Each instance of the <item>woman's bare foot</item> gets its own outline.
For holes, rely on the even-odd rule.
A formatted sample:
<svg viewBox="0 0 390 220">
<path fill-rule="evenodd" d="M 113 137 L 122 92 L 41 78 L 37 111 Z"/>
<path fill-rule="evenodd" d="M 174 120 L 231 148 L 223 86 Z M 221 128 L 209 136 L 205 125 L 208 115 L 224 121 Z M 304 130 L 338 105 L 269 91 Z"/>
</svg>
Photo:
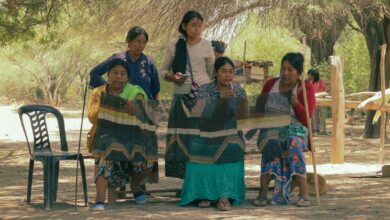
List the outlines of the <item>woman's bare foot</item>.
<svg viewBox="0 0 390 220">
<path fill-rule="evenodd" d="M 217 207 L 220 209 L 218 210 L 224 211 L 228 211 L 232 209 L 230 208 L 232 208 L 230 203 L 228 199 L 226 198 L 220 198 L 217 204 Z"/>
<path fill-rule="evenodd" d="M 207 200 L 203 200 L 198 203 L 198 207 L 205 208 L 209 208 L 211 205 L 211 201 Z"/>
</svg>

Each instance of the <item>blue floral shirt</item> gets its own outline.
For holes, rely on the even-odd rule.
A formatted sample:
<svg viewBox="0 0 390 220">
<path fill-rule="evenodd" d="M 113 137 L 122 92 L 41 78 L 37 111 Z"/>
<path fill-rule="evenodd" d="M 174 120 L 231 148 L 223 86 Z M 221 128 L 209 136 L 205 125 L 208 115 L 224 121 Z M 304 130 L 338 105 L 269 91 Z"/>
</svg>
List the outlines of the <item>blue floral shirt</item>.
<svg viewBox="0 0 390 220">
<path fill-rule="evenodd" d="M 160 85 L 159 81 L 157 68 L 154 60 L 142 53 L 140 57 L 134 62 L 130 59 L 128 51 L 118 53 L 114 54 L 104 61 L 95 67 L 90 73 L 90 81 L 89 85 L 92 89 L 102 85 L 106 83 L 106 82 L 102 77 L 103 74 L 107 73 L 110 63 L 112 60 L 120 58 L 125 60 L 127 65 L 127 69 L 129 73 L 129 83 L 140 86 L 144 90 L 148 97 L 148 99 L 156 99 L 157 95 L 160 90 Z"/>
<path fill-rule="evenodd" d="M 198 94 L 197 93 L 198 98 L 202 99 L 203 98 L 209 98 L 211 99 L 220 98 L 219 89 L 218 91 L 217 83 L 215 82 L 210 82 L 212 83 L 205 84 L 199 87 Z M 236 83 L 232 83 L 231 85 L 236 97 L 237 98 L 245 97 L 246 96 L 246 92 L 245 91 L 240 85 Z"/>
</svg>

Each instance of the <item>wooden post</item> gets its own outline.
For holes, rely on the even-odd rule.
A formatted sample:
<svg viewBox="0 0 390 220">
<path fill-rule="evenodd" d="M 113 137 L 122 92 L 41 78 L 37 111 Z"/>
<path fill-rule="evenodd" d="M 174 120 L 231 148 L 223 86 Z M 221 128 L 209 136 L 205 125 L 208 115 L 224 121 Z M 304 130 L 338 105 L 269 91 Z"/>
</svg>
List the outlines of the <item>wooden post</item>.
<svg viewBox="0 0 390 220">
<path fill-rule="evenodd" d="M 246 60 L 246 50 L 247 46 L 247 42 L 245 39 L 244 46 L 243 59 L 244 63 Z"/>
<path fill-rule="evenodd" d="M 306 120 L 307 122 L 309 134 L 309 141 L 311 145 L 311 158 L 313 166 L 314 178 L 315 187 L 316 199 L 316 204 L 319 205 L 320 205 L 320 197 L 319 192 L 318 179 L 316 166 L 315 147 L 313 140 L 313 135 L 312 130 L 311 121 L 308 104 L 306 88 L 305 81 L 305 74 L 303 71 L 301 78 L 302 87 L 303 93 L 304 103 Z"/>
<path fill-rule="evenodd" d="M 387 45 L 385 44 L 381 46 L 381 52 L 380 71 L 381 91 L 382 102 L 381 109 L 381 119 L 380 136 L 379 163 L 383 165 L 384 150 L 385 130 L 386 116 L 385 112 L 383 108 L 386 102 L 385 91 L 385 61 L 386 49 Z"/>
<path fill-rule="evenodd" d="M 311 118 L 310 116 L 306 90 L 305 79 L 306 79 L 305 72 L 303 72 L 301 78 L 302 87 L 303 93 L 304 103 L 306 120 L 307 122 L 309 134 L 309 141 L 311 145 L 311 155 L 310 159 L 312 163 L 313 167 L 314 177 L 315 188 L 316 198 L 316 204 L 320 206 L 320 199 L 318 181 L 317 171 L 316 167 L 315 146 L 313 140 L 313 136 L 311 122 Z M 305 60 L 306 50 L 306 46 L 307 46 L 306 42 L 306 38 L 305 35 L 302 39 L 303 49 L 303 56 Z"/>
<path fill-rule="evenodd" d="M 245 81 L 244 82 L 245 87 L 247 84 L 247 79 L 246 64 L 246 52 L 247 46 L 247 42 L 245 39 L 244 45 L 243 60 L 243 73 Z"/>
<path fill-rule="evenodd" d="M 345 102 L 344 97 L 345 95 L 343 83 L 343 69 L 344 61 L 342 57 L 338 56 L 330 56 L 331 70 L 331 81 L 332 111 L 332 135 L 331 155 L 330 159 L 332 164 L 340 163 L 344 163 L 344 142 L 345 120 Z"/>
</svg>

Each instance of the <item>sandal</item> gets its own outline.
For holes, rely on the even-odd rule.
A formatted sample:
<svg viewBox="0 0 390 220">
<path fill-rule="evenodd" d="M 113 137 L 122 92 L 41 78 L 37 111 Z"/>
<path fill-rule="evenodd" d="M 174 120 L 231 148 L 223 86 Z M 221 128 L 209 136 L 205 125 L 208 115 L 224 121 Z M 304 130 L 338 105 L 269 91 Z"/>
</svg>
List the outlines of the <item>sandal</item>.
<svg viewBox="0 0 390 220">
<path fill-rule="evenodd" d="M 211 205 L 211 201 L 207 200 L 202 200 L 198 203 L 198 207 L 205 208 L 209 208 Z"/>
<path fill-rule="evenodd" d="M 220 198 L 217 204 L 217 208 L 218 207 L 220 211 L 228 211 L 232 209 L 230 208 L 232 208 L 228 199 L 224 198 L 221 199 Z"/>
<path fill-rule="evenodd" d="M 258 197 L 257 199 L 253 201 L 253 205 L 256 206 L 267 206 L 268 204 L 268 202 L 266 198 Z"/>
<path fill-rule="evenodd" d="M 304 198 L 300 198 L 297 202 L 297 207 L 307 207 L 311 206 L 311 204 L 310 200 Z"/>
<path fill-rule="evenodd" d="M 143 191 L 141 191 L 133 194 L 135 201 L 137 204 L 141 204 L 146 203 L 145 193 L 144 195 Z"/>
</svg>

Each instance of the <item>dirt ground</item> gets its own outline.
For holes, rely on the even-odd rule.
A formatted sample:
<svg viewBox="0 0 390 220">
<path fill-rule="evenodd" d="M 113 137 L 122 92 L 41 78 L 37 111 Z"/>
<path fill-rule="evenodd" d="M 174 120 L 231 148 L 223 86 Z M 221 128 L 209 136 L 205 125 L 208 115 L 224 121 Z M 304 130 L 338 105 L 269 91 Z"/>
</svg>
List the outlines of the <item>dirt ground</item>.
<svg viewBox="0 0 390 220">
<path fill-rule="evenodd" d="M 173 192 L 165 193 L 154 193 L 148 197 L 147 203 L 140 205 L 135 203 L 131 196 L 125 200 L 118 200 L 116 204 L 101 212 L 93 212 L 84 205 L 81 181 L 79 177 L 78 190 L 78 206 L 76 212 L 74 204 L 76 163 L 72 161 L 61 163 L 59 180 L 58 197 L 53 209 L 49 211 L 43 210 L 43 188 L 42 165 L 37 162 L 33 178 L 32 199 L 32 205 L 25 204 L 26 196 L 28 165 L 28 153 L 25 141 L 12 135 L 22 133 L 14 113 L 7 117 L 10 125 L 2 123 L 0 133 L 0 219 L 226 219 L 368 219 L 390 219 L 390 178 L 382 178 L 368 177 L 375 175 L 381 166 L 377 164 L 379 140 L 370 140 L 361 138 L 362 127 L 357 125 L 347 126 L 345 144 L 345 164 L 329 166 L 330 157 L 331 137 L 327 135 L 321 135 L 314 138 L 318 168 L 319 173 L 325 177 L 328 184 L 328 193 L 320 197 L 321 205 L 315 205 L 315 197 L 310 198 L 313 205 L 307 208 L 297 208 L 294 204 L 284 206 L 272 205 L 262 208 L 251 206 L 252 201 L 257 197 L 257 192 L 247 190 L 245 203 L 228 212 L 221 212 L 214 207 L 207 209 L 202 209 L 195 206 L 179 207 L 174 204 L 180 199 L 175 197 Z M 259 155 L 252 155 L 246 161 L 246 183 L 248 188 L 259 187 Z M 147 189 L 180 189 L 181 181 L 177 179 L 164 177 L 164 163 L 162 159 L 159 163 L 160 175 L 160 184 L 147 185 Z M 95 188 L 93 180 L 93 160 L 86 160 L 86 166 L 88 186 L 89 206 L 94 202 Z M 67 130 L 70 151 L 76 151 L 78 142 L 78 133 L 77 126 L 71 127 Z M 385 163 L 390 164 L 390 146 L 385 145 Z M 73 123 L 71 119 L 66 119 L 66 123 Z M 74 122 L 79 125 L 79 119 Z M 309 170 L 312 165 L 308 165 Z"/>
</svg>

